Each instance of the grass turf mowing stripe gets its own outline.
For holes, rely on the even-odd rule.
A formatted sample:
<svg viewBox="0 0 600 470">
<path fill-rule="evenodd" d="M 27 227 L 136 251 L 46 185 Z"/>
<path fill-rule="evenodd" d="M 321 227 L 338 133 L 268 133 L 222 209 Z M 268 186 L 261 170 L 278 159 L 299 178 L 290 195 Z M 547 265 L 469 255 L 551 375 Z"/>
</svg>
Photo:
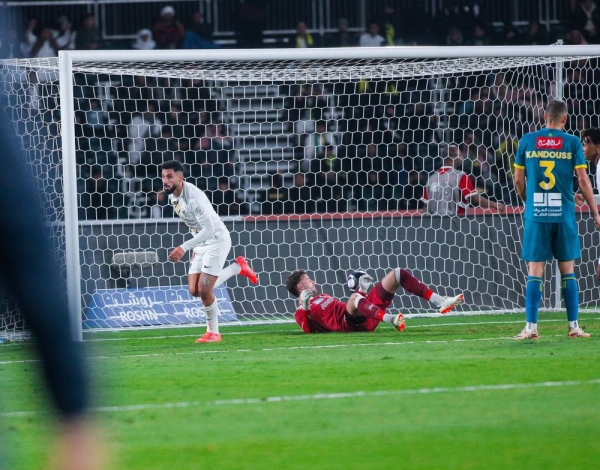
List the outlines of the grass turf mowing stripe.
<svg viewBox="0 0 600 470">
<path fill-rule="evenodd" d="M 231 353 L 245 353 L 255 351 L 267 352 L 278 351 L 308 350 L 331 349 L 362 347 L 397 346 L 431 344 L 438 344 L 461 343 L 492 341 L 496 340 L 500 341 L 513 340 L 513 337 L 489 337 L 487 338 L 440 340 L 407 341 L 397 342 L 354 343 L 329 344 L 325 345 L 297 346 L 274 348 L 263 348 L 255 349 L 247 348 L 231 350 L 226 349 L 210 350 L 200 350 L 181 352 L 133 354 L 129 355 L 107 356 L 88 356 L 88 359 L 97 360 L 160 357 L 176 355 L 220 354 Z M 38 359 L 26 359 L 22 360 L 0 361 L 0 365 L 5 365 L 40 362 Z M 565 335 L 544 335 L 545 338 L 554 337 L 565 337 Z"/>
<path fill-rule="evenodd" d="M 208 402 L 192 401 L 169 403 L 148 404 L 96 407 L 91 411 L 104 413 L 196 407 L 205 406 L 224 406 L 297 401 L 329 400 L 403 395 L 422 395 L 442 393 L 469 393 L 483 391 L 497 391 L 538 388 L 595 385 L 600 384 L 600 378 L 588 380 L 550 381 L 534 383 L 520 383 L 464 386 L 458 387 L 440 387 L 398 390 L 362 391 L 281 396 L 277 396 L 254 398 L 242 398 L 223 400 L 216 400 Z M 1 417 L 7 418 L 30 417 L 41 413 L 33 411 L 0 412 Z"/>
</svg>

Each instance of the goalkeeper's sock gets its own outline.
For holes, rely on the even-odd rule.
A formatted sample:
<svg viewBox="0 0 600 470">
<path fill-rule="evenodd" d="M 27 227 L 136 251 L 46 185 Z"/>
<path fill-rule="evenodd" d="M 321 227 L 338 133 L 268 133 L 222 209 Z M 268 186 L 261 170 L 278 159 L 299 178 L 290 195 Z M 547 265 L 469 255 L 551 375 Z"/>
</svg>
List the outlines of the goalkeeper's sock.
<svg viewBox="0 0 600 470">
<path fill-rule="evenodd" d="M 528 276 L 527 280 L 525 297 L 526 317 L 526 322 L 537 324 L 539 307 L 542 296 L 542 288 L 543 286 L 541 277 L 532 276 Z"/>
<path fill-rule="evenodd" d="M 226 267 L 223 268 L 217 279 L 215 283 L 215 287 L 216 287 L 222 284 L 226 281 L 231 277 L 240 274 L 241 269 L 238 263 L 233 263 Z"/>
<path fill-rule="evenodd" d="M 212 304 L 204 307 L 207 325 L 207 331 L 212 333 L 219 334 L 219 327 L 218 323 L 219 309 L 218 303 L 216 297 Z"/>
<path fill-rule="evenodd" d="M 408 270 L 400 268 L 396 268 L 395 271 L 397 282 L 408 292 L 418 296 L 433 303 L 439 307 L 442 301 L 442 297 L 436 294 L 418 279 L 411 274 Z"/>
<path fill-rule="evenodd" d="M 387 314 L 382 310 L 378 307 L 368 301 L 363 297 L 357 296 L 354 301 L 355 306 L 360 314 L 365 317 L 375 319 L 384 322 L 391 323 L 395 315 Z"/>
<path fill-rule="evenodd" d="M 579 297 L 578 288 L 578 284 L 574 273 L 570 273 L 562 276 L 561 283 L 563 297 L 567 313 L 568 321 L 573 322 L 578 320 Z"/>
</svg>

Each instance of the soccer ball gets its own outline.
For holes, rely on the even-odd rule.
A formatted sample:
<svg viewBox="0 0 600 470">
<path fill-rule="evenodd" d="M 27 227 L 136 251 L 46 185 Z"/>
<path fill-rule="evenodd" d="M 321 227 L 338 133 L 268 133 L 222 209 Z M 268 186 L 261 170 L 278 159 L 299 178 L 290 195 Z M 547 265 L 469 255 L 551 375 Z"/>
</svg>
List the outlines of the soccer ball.
<svg viewBox="0 0 600 470">
<path fill-rule="evenodd" d="M 347 279 L 347 285 L 350 290 L 354 292 L 358 291 L 359 287 L 359 281 L 360 277 L 366 274 L 366 272 L 361 270 L 353 270 L 348 272 Z"/>
</svg>

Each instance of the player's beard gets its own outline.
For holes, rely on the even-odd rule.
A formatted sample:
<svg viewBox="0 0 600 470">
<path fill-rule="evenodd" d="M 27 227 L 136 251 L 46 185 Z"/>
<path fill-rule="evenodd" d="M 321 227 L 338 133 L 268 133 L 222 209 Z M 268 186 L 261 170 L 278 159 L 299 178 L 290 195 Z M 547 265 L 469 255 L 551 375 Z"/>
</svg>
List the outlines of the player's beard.
<svg viewBox="0 0 600 470">
<path fill-rule="evenodd" d="M 168 195 L 172 194 L 177 190 L 179 186 L 178 184 L 175 184 L 168 188 L 164 186 L 163 185 L 163 189 Z"/>
</svg>

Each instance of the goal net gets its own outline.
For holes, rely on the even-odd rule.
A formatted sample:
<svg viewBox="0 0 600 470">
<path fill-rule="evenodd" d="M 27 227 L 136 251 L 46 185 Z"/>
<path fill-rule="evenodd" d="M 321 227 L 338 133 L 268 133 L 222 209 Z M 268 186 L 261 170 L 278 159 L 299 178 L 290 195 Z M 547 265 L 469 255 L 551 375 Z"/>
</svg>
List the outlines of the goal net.
<svg viewBox="0 0 600 470">
<path fill-rule="evenodd" d="M 543 126 L 543 108 L 550 98 L 565 98 L 571 112 L 566 130 L 578 135 L 585 127 L 598 125 L 598 47 L 549 46 L 529 48 L 417 48 L 221 51 L 108 51 L 95 53 L 65 52 L 59 58 L 2 61 L 3 109 L 13 121 L 46 202 L 49 223 L 55 227 L 56 246 L 71 290 L 74 284 L 83 329 L 186 325 L 205 322 L 200 302 L 187 293 L 187 260 L 175 264 L 167 260 L 168 252 L 190 237 L 188 228 L 173 214 L 162 188 L 158 165 L 173 158 L 184 163 L 186 180 L 204 190 L 232 233 L 233 245 L 229 261 L 243 254 L 260 276 L 257 287 L 238 275 L 219 290 L 224 322 L 290 322 L 297 304 L 284 287 L 285 278 L 294 269 L 307 269 L 324 292 L 346 297 L 346 269 L 363 268 L 379 279 L 394 266 L 406 268 L 443 296 L 463 291 L 466 299 L 459 314 L 523 310 L 526 265 L 520 260 L 522 209 L 512 184 L 512 166 L 519 137 Z M 466 205 L 464 215 L 437 214 L 423 201 L 429 177 L 458 153 L 477 193 L 506 206 L 504 213 Z M 578 214 L 584 255 L 577 266 L 582 307 L 597 308 L 598 299 L 593 281 L 598 242 L 587 212 Z M 16 306 L 5 295 L 0 303 L 0 328 L 4 333 L 25 328 Z M 416 315 L 435 313 L 431 306 L 399 289 L 392 308 Z M 551 266 L 546 271 L 543 308 L 560 308 L 561 295 Z M 75 241 L 64 236 L 76 226 Z"/>
</svg>

